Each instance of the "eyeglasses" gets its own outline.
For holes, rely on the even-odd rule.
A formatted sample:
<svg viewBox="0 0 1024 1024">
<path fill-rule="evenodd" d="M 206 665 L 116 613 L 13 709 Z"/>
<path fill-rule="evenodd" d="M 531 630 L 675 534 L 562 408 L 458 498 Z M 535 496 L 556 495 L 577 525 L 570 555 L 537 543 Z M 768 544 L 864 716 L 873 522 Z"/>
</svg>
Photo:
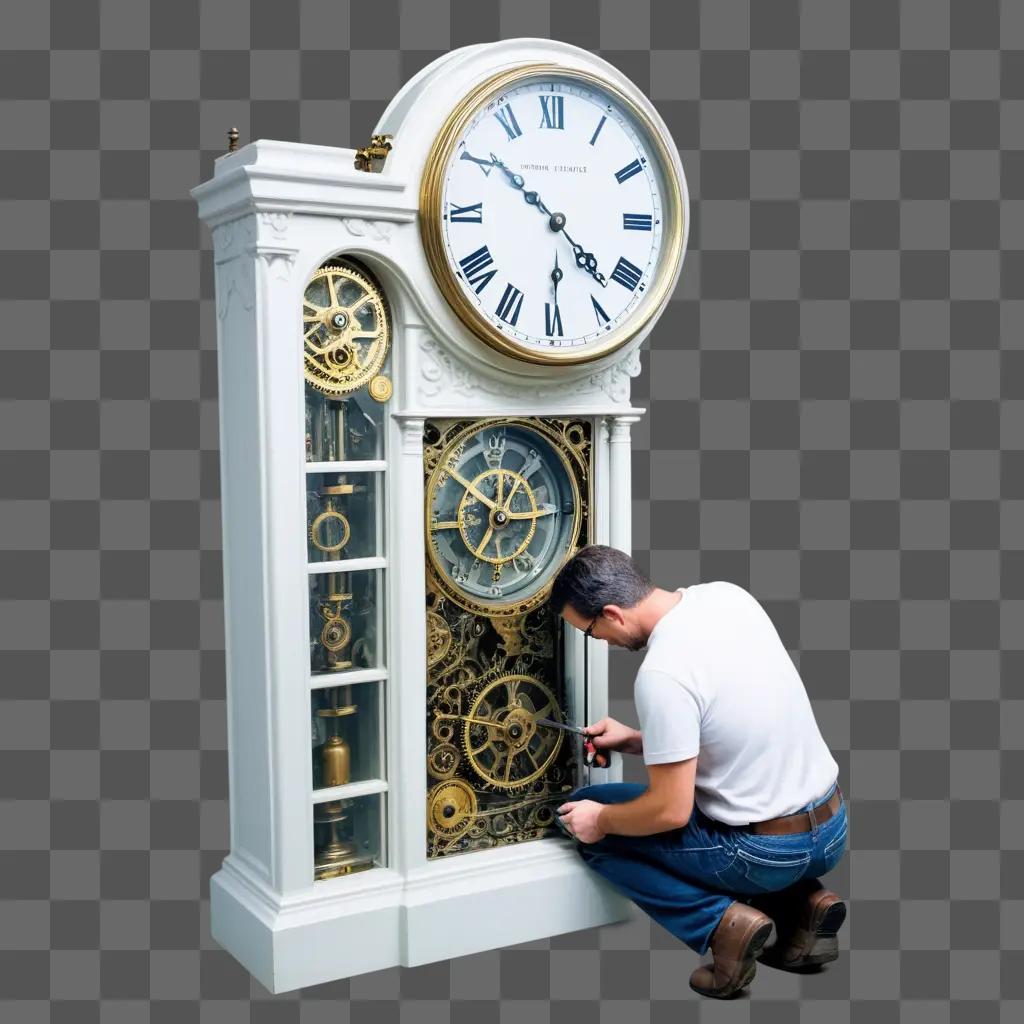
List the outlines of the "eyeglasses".
<svg viewBox="0 0 1024 1024">
<path fill-rule="evenodd" d="M 601 615 L 600 611 L 593 619 L 584 632 L 584 636 L 588 638 L 593 638 L 593 630 L 597 622 Z"/>
</svg>

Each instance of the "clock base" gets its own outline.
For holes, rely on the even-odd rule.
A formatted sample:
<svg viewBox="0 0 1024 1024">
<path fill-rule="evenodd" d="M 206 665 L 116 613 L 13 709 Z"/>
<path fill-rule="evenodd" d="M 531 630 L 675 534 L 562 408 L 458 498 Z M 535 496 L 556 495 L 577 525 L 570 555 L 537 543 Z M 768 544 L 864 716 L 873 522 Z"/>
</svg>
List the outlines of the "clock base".
<svg viewBox="0 0 1024 1024">
<path fill-rule="evenodd" d="M 273 995 L 395 966 L 416 966 L 493 949 L 496 938 L 483 922 L 500 921 L 500 945 L 510 946 L 563 933 L 625 921 L 637 912 L 630 903 L 583 863 L 573 846 L 560 838 L 520 846 L 494 849 L 429 864 L 404 879 L 385 868 L 323 883 L 283 900 L 263 887 L 229 856 L 211 880 L 211 935 Z"/>
</svg>

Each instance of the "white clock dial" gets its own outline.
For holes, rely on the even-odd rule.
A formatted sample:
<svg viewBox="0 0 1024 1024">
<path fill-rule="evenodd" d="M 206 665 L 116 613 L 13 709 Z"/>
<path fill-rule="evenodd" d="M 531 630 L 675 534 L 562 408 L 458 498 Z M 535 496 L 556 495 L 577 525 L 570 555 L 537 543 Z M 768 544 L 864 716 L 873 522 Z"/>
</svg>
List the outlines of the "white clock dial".
<svg viewBox="0 0 1024 1024">
<path fill-rule="evenodd" d="M 673 215 L 678 211 L 652 136 L 626 104 L 587 78 L 557 74 L 515 80 L 472 112 L 451 145 L 440 179 L 441 249 L 464 303 L 511 348 L 555 360 L 601 346 L 630 321 L 659 278 L 667 234 L 666 209 Z"/>
</svg>

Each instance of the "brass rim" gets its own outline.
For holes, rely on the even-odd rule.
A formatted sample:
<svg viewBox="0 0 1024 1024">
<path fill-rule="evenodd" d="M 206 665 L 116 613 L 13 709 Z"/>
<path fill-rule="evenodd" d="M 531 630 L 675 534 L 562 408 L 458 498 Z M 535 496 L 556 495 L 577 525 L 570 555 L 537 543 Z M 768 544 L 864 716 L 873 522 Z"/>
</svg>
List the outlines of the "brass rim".
<svg viewBox="0 0 1024 1024">
<path fill-rule="evenodd" d="M 492 76 L 467 94 L 446 119 L 428 154 L 420 190 L 420 229 L 425 251 L 435 282 L 457 316 L 474 334 L 497 351 L 521 360 L 544 365 L 569 365 L 593 361 L 627 343 L 668 301 L 670 287 L 681 259 L 684 219 L 681 188 L 673 169 L 672 159 L 663 137 L 647 114 L 613 84 L 591 73 L 550 64 L 529 64 Z M 554 77 L 585 82 L 610 94 L 635 120 L 657 155 L 666 191 L 662 255 L 654 283 L 631 317 L 598 343 L 586 347 L 585 351 L 544 352 L 515 342 L 494 327 L 465 296 L 446 257 L 441 223 L 443 182 L 448 162 L 467 124 L 482 105 L 512 85 L 532 78 Z"/>
<path fill-rule="evenodd" d="M 310 528 L 310 539 L 314 546 L 324 553 L 330 554 L 340 551 L 348 543 L 351 533 L 350 525 L 346 516 L 336 509 L 330 508 L 319 514 L 314 520 Z M 330 545 L 321 539 L 320 533 L 324 525 L 331 520 L 337 520 L 341 523 L 342 538 L 338 543 Z"/>
</svg>

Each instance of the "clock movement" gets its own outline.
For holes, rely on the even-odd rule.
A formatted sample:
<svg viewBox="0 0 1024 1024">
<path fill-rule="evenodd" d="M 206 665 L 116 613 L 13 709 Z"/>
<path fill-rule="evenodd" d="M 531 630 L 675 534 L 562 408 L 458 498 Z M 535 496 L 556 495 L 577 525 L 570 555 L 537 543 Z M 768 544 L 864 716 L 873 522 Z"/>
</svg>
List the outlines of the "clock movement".
<svg viewBox="0 0 1024 1024">
<path fill-rule="evenodd" d="M 554 810 L 584 783 L 622 778 L 617 756 L 606 769 L 585 764 L 578 736 L 557 726 L 592 722 L 608 712 L 608 649 L 565 624 L 548 602 L 553 578 L 586 543 L 631 547 L 630 430 L 644 412 L 629 402 L 641 345 L 673 296 L 686 248 L 688 197 L 677 149 L 651 102 L 614 67 L 588 51 L 549 40 L 521 39 L 469 47 L 440 56 L 406 83 L 385 110 L 368 145 L 353 149 L 259 140 L 220 156 L 211 179 L 192 191 L 212 238 L 218 353 L 231 849 L 210 882 L 211 932 L 269 991 L 278 992 L 397 965 L 414 965 L 625 919 L 632 906 L 586 866 L 554 824 Z M 503 923 L 497 931 L 474 927 L 484 915 Z"/>
</svg>

